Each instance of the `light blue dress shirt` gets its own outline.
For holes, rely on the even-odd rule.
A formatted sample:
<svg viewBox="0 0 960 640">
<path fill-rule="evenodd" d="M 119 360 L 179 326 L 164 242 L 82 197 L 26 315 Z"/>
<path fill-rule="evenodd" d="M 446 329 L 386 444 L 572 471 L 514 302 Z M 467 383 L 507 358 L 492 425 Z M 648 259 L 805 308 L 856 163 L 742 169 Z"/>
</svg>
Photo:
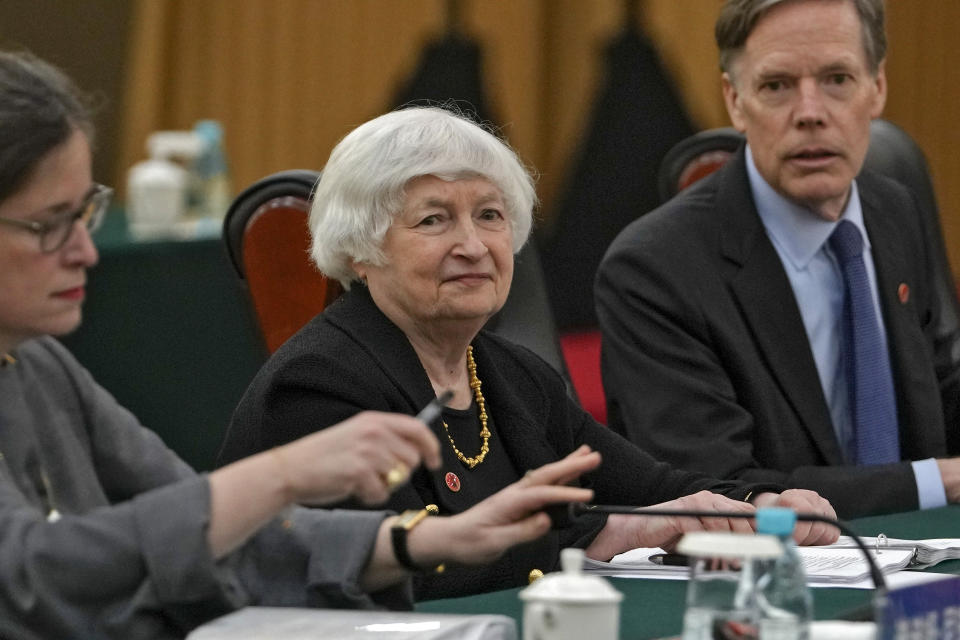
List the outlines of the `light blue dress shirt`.
<svg viewBox="0 0 960 640">
<path fill-rule="evenodd" d="M 837 437 L 843 451 L 853 451 L 853 420 L 846 380 L 841 363 L 841 345 L 843 310 L 843 281 L 841 269 L 827 242 L 838 222 L 826 220 L 780 195 L 759 174 L 748 145 L 746 154 L 747 168 L 753 198 L 765 229 L 780 258 L 792 287 L 798 305 Z M 850 198 L 841 217 L 853 223 L 860 231 L 864 240 L 864 262 L 872 293 L 874 307 L 881 334 L 886 341 L 885 329 L 878 299 L 876 277 L 870 240 L 865 228 L 856 182 L 851 185 Z M 935 459 L 928 459 L 911 463 L 917 482 L 920 507 L 924 509 L 946 505 L 946 498 L 943 483 Z"/>
</svg>

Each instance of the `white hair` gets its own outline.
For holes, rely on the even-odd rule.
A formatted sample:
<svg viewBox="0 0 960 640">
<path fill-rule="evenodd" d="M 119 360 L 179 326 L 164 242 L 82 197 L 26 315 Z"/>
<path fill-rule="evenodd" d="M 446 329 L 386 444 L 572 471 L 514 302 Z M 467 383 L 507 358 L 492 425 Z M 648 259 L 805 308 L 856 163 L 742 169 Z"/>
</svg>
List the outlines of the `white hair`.
<svg viewBox="0 0 960 640">
<path fill-rule="evenodd" d="M 312 242 L 311 257 L 323 274 L 339 281 L 347 290 L 357 277 L 351 265 L 353 261 L 381 265 L 386 261 L 380 249 L 386 232 L 404 206 L 406 185 L 413 179 L 429 175 L 448 181 L 481 176 L 501 190 L 512 233 L 513 251 L 518 252 L 529 237 L 536 198 L 533 179 L 512 149 L 492 133 L 468 118 L 439 107 L 411 107 L 382 115 L 359 126 L 339 142 L 333 150 L 314 191 L 309 219 Z"/>
</svg>

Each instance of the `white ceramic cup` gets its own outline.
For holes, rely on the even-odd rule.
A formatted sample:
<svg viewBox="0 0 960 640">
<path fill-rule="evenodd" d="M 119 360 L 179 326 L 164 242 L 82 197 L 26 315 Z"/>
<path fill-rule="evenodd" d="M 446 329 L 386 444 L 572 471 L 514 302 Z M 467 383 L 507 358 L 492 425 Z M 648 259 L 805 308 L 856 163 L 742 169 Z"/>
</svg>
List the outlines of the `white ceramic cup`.
<svg viewBox="0 0 960 640">
<path fill-rule="evenodd" d="M 521 592 L 520 597 L 524 602 L 523 631 L 523 640 L 617 640 L 619 636 L 620 605 L 623 595 L 600 577 L 584 575 L 582 571 L 583 553 L 582 549 L 564 549 L 561 553 L 561 564 L 564 571 L 546 575 Z"/>
</svg>

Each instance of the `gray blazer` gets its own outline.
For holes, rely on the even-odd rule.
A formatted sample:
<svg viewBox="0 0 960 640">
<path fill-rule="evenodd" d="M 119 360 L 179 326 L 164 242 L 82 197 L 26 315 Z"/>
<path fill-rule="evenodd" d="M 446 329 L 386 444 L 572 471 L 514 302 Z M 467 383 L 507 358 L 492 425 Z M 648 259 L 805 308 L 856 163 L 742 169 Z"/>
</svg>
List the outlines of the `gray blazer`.
<svg viewBox="0 0 960 640">
<path fill-rule="evenodd" d="M 0 367 L 0 546 L 0 638 L 176 638 L 203 622 L 244 605 L 359 607 L 376 604 L 359 589 L 359 580 L 384 514 L 292 509 L 287 526 L 275 521 L 228 557 L 216 563 L 207 548 L 206 531 L 209 520 L 209 486 L 206 476 L 196 474 L 99 386 L 59 343 L 49 337 L 26 342 L 15 350 L 16 364 Z M 378 595 L 378 603 L 399 607 L 410 606 L 410 587 L 406 584 Z M 46 517 L 50 504 L 63 516 L 51 524 Z"/>
</svg>

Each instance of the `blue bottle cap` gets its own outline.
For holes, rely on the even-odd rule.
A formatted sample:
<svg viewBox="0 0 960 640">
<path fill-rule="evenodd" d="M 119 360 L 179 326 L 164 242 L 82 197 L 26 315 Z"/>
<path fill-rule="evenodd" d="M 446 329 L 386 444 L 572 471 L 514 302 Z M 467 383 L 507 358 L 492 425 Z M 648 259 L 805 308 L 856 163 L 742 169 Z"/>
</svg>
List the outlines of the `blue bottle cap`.
<svg viewBox="0 0 960 640">
<path fill-rule="evenodd" d="M 222 141 L 223 137 L 223 129 L 219 121 L 206 119 L 208 120 L 201 120 L 196 122 L 194 128 L 195 133 L 199 135 L 210 143 L 218 143 Z"/>
<path fill-rule="evenodd" d="M 778 507 L 764 507 L 757 509 L 755 520 L 757 533 L 780 536 L 792 535 L 796 521 L 796 515 L 794 511 L 788 508 Z"/>
</svg>

